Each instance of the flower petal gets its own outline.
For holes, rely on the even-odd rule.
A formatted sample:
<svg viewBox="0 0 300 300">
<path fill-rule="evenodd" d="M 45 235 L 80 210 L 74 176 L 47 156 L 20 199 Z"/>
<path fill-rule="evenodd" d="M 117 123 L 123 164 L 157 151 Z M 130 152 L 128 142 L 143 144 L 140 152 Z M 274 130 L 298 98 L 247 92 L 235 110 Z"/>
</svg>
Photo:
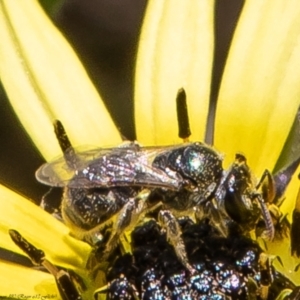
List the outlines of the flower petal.
<svg viewBox="0 0 300 300">
<path fill-rule="evenodd" d="M 296 205 L 297 204 L 298 205 L 298 209 L 300 209 L 300 203 L 295 203 L 297 198 L 299 187 L 300 189 L 300 182 L 298 178 L 298 174 L 300 174 L 300 165 L 297 170 L 293 176 L 291 181 L 286 191 L 285 196 L 284 194 L 285 199 L 281 207 L 280 208 L 283 213 L 288 213 L 288 218 L 290 222 L 292 221 L 292 217 L 293 211 Z"/>
<path fill-rule="evenodd" d="M 280 258 L 283 263 L 283 266 L 278 260 L 274 260 L 273 264 L 277 271 L 280 272 L 284 274 L 297 285 L 299 285 L 300 283 L 300 279 L 299 272 L 295 272 L 295 267 L 300 263 L 299 259 L 292 256 L 291 257 L 290 247 L 290 243 L 289 239 L 286 238 L 286 239 L 274 241 L 275 242 L 268 242 L 267 245 L 267 250 L 269 255 L 273 255 L 276 257 L 280 257 Z M 262 243 L 260 247 L 265 248 L 265 244 Z"/>
<path fill-rule="evenodd" d="M 0 247 L 19 253 L 24 254 L 12 241 L 8 233 L 8 229 L 14 229 L 18 231 L 32 244 L 45 252 L 47 258 L 53 263 L 72 270 L 80 269 L 84 269 L 91 249 L 89 245 L 73 238 L 69 235 L 69 231 L 67 227 L 37 206 L 23 197 L 0 185 L 0 210 L 2 213 L 0 225 Z"/>
<path fill-rule="evenodd" d="M 100 98 L 76 55 L 60 33 L 49 20 L 39 5 L 37 1 L 2 0 L 0 4 L 0 33 L 1 37 L 0 54 L 0 76 L 11 103 L 21 121 L 42 154 L 47 160 L 61 153 L 53 131 L 52 123 L 55 118 L 61 120 L 74 144 L 113 145 L 120 142 L 120 136 Z"/>
<path fill-rule="evenodd" d="M 203 140 L 206 122 L 208 107 L 213 50 L 213 6 L 211 0 L 199 1 L 190 0 L 182 1 L 171 1 L 155 0 L 149 2 L 140 39 L 136 70 L 135 103 L 135 118 L 138 140 L 145 144 L 170 144 L 178 142 L 178 136 L 175 99 L 178 90 L 183 87 L 186 92 L 193 140 Z"/>
<path fill-rule="evenodd" d="M 39 271 L 0 261 L 0 274 L 5 275 L 5 280 L 0 280 L 0 298 L 13 299 L 45 299 L 42 297 L 53 299 L 61 299 L 58 292 L 54 278 L 51 274 Z"/>
<path fill-rule="evenodd" d="M 257 175 L 261 174 L 265 168 L 272 170 L 283 147 L 300 103 L 300 2 L 296 0 L 289 1 L 273 0 L 264 1 L 255 0 L 246 1 L 234 38 L 223 77 L 217 109 L 215 139 L 215 146 L 226 154 L 228 161 L 232 161 L 235 152 L 241 151 L 247 156 L 249 164 Z"/>
</svg>

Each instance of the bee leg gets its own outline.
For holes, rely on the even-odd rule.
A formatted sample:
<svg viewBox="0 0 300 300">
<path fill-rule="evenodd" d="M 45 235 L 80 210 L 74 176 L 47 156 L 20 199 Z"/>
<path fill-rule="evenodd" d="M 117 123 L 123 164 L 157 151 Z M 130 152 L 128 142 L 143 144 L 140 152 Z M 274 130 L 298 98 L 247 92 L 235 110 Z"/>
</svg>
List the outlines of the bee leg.
<svg viewBox="0 0 300 300">
<path fill-rule="evenodd" d="M 219 207 L 218 202 L 214 199 L 212 199 L 212 200 L 197 206 L 196 209 L 195 216 L 197 221 L 200 221 L 206 218 L 206 219 L 210 220 L 210 222 L 214 228 L 216 228 L 219 233 L 224 237 L 227 237 L 229 233 L 228 228 L 226 223 L 229 219 L 228 215 Z"/>
<path fill-rule="evenodd" d="M 115 222 L 113 226 L 111 234 L 106 244 L 103 256 L 104 259 L 106 259 L 114 248 L 115 248 L 118 242 L 119 242 L 120 236 L 125 230 L 129 230 L 135 227 L 139 220 L 143 217 L 146 212 L 145 205 L 147 199 L 151 191 L 144 189 L 134 198 L 129 199 L 127 203 L 126 203 L 118 214 Z"/>
<path fill-rule="evenodd" d="M 256 190 L 262 189 L 261 190 L 263 199 L 268 203 L 272 203 L 273 200 L 276 192 L 275 185 L 273 178 L 271 174 L 268 170 L 265 170 L 259 182 L 256 186 Z"/>
<path fill-rule="evenodd" d="M 272 218 L 269 210 L 261 195 L 262 194 L 257 194 L 256 197 L 261 207 L 263 218 L 265 222 L 266 228 L 266 236 L 268 240 L 272 241 L 274 237 L 275 233 L 275 230 Z"/>
<path fill-rule="evenodd" d="M 54 189 L 52 186 L 47 193 L 44 194 L 41 200 L 40 205 L 41 208 L 49 213 L 55 218 L 60 221 L 63 222 L 60 206 L 61 204 L 62 195 L 61 189 Z"/>
<path fill-rule="evenodd" d="M 275 195 L 276 192 L 275 185 L 273 178 L 271 174 L 268 170 L 265 170 L 260 180 L 256 186 L 256 190 L 259 191 L 255 196 L 257 199 L 260 205 L 262 212 L 263 218 L 265 222 L 266 226 L 266 235 L 268 239 L 269 240 L 273 240 L 275 233 L 275 231 L 273 221 L 269 210 L 267 204 L 271 204 L 273 202 Z"/>
<path fill-rule="evenodd" d="M 195 274 L 196 272 L 194 268 L 189 264 L 185 247 L 184 243 L 181 237 L 181 230 L 179 225 L 176 219 L 172 213 L 168 210 L 161 210 L 158 216 L 158 220 L 160 224 L 166 231 L 167 238 L 171 245 L 173 246 L 177 256 L 181 263 L 188 269 L 191 274 Z"/>
<path fill-rule="evenodd" d="M 75 285 L 69 273 L 64 270 L 59 268 L 46 259 L 44 252 L 28 242 L 20 233 L 15 230 L 9 230 L 10 237 L 13 241 L 31 260 L 34 265 L 41 266 L 45 267 L 55 278 L 56 282 L 60 295 L 63 300 L 81 300 L 82 298 Z"/>
</svg>

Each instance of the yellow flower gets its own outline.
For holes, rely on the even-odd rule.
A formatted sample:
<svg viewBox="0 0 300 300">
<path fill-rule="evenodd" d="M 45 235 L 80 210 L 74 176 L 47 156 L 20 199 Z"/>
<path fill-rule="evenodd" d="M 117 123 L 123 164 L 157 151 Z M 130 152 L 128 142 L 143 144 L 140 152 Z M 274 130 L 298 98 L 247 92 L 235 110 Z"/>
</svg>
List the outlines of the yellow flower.
<svg viewBox="0 0 300 300">
<path fill-rule="evenodd" d="M 214 147 L 226 155 L 225 162 L 226 167 L 232 161 L 236 152 L 244 152 L 255 175 L 259 177 L 265 169 L 273 170 L 287 139 L 300 103 L 300 1 L 269 0 L 265 1 L 253 0 L 246 2 L 236 29 L 223 75 L 217 105 L 214 138 Z M 101 146 L 116 145 L 121 141 L 119 134 L 94 87 L 89 80 L 75 53 L 45 15 L 36 1 L 0 0 L 0 76 L 12 106 L 34 143 L 47 161 L 61 154 L 51 125 L 55 119 L 61 120 L 74 145 L 92 144 Z M 214 7 L 211 0 L 196 1 L 192 0 L 178 1 L 153 0 L 149 2 L 140 40 L 136 70 L 135 99 L 135 121 L 138 141 L 145 145 L 180 143 L 177 137 L 175 98 L 178 88 L 184 87 L 187 94 L 193 140 L 204 140 L 209 108 L 214 47 L 213 31 Z M 96 284 L 89 281 L 85 267 L 91 248 L 86 244 L 71 237 L 66 227 L 30 202 L 1 186 L 0 205 L 3 213 L 0 220 L 0 247 L 18 253 L 23 253 L 9 240 L 8 229 L 16 229 L 31 243 L 46 252 L 46 258 L 54 264 L 74 271 L 84 279 L 88 289 L 84 297 L 89 300 Z M 33 298 L 37 294 L 59 296 L 53 276 L 37 271 L 0 261 L 0 274 L 6 274 L 7 281 L 0 281 L 0 296 L 14 298 L 23 294 Z M 286 200 L 282 209 L 289 214 L 294 209 L 299 182 L 294 177 L 286 194 Z M 283 242 L 285 267 L 289 272 L 297 263 L 288 253 L 288 246 Z M 280 246 L 271 244 L 275 252 Z M 297 279 L 294 272 L 291 277 Z"/>
</svg>

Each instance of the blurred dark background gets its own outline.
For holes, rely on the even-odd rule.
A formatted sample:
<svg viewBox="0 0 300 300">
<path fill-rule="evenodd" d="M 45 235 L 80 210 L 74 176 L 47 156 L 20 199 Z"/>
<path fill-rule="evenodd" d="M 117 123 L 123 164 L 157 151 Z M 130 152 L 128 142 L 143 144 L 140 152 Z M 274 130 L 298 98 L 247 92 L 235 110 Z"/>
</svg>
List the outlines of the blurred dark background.
<svg viewBox="0 0 300 300">
<path fill-rule="evenodd" d="M 105 102 L 116 124 L 123 135 L 129 139 L 135 139 L 135 135 L 133 115 L 133 81 L 138 38 L 147 0 L 64 0 L 39 0 L 45 10 L 73 46 L 88 71 L 89 75 Z M 38 202 L 44 194 L 48 191 L 48 187 L 42 185 L 35 181 L 34 172 L 44 161 L 21 126 L 10 106 L 2 86 L 0 90 L 1 111 L 0 126 L 0 139 L 1 143 L 0 160 L 0 182 L 12 189 Z M 221 76 L 228 51 L 229 44 L 244 1 L 240 0 L 228 0 L 226 1 L 216 1 L 215 14 L 215 43 L 216 47 L 212 80 L 211 107 L 211 120 L 214 116 L 214 112 Z M 213 128 L 213 122 L 210 121 L 210 128 Z"/>
</svg>

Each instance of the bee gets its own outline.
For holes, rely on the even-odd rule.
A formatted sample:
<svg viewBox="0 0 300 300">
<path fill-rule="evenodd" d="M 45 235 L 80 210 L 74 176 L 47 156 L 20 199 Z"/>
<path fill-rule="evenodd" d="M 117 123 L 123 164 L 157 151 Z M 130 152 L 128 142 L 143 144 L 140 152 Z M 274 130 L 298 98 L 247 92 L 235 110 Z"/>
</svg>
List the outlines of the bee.
<svg viewBox="0 0 300 300">
<path fill-rule="evenodd" d="M 114 248 L 124 230 L 132 228 L 144 217 L 146 213 L 163 204 L 163 209 L 159 210 L 158 220 L 168 233 L 168 239 L 175 248 L 179 258 L 186 267 L 192 271 L 188 263 L 179 227 L 174 215 L 189 215 L 195 206 L 207 201 L 213 194 L 218 185 L 222 175 L 222 159 L 216 151 L 202 143 L 189 143 L 176 146 L 164 147 L 141 147 L 137 142 L 129 142 L 115 148 L 105 149 L 99 149 L 77 154 L 69 146 L 64 159 L 59 159 L 49 164 L 45 164 L 37 171 L 36 176 L 38 180 L 48 185 L 64 187 L 64 194 L 61 207 L 63 220 L 69 226 L 76 237 L 88 241 L 95 235 L 99 234 L 115 215 L 117 217 L 104 252 L 109 254 Z M 60 122 L 56 122 L 56 132 L 64 132 Z M 147 201 L 154 197 L 154 193 L 159 196 L 157 201 Z"/>
<path fill-rule="evenodd" d="M 95 149 L 83 152 L 75 152 L 61 123 L 57 120 L 54 125 L 57 138 L 64 156 L 42 166 L 36 172 L 37 179 L 44 184 L 55 187 L 63 187 L 64 191 L 61 207 L 62 218 L 74 236 L 98 247 L 100 243 L 104 248 L 99 259 L 108 262 L 107 277 L 109 285 L 97 288 L 94 292 L 94 297 L 106 292 L 108 299 L 155 299 L 175 297 L 202 297 L 206 299 L 206 294 L 213 299 L 243 299 L 247 296 L 254 300 L 258 294 L 260 299 L 271 299 L 275 295 L 282 300 L 287 294 L 289 299 L 299 299 L 299 288 L 273 268 L 271 261 L 253 241 L 245 236 L 259 226 L 264 228 L 264 235 L 271 240 L 275 234 L 273 211 L 279 212 L 280 199 L 295 169 L 284 170 L 273 177 L 266 169 L 259 183 L 255 184 L 245 156 L 238 153 L 232 165 L 225 171 L 222 166 L 222 155 L 211 147 L 201 142 L 188 143 L 189 129 L 187 113 L 181 112 L 186 109 L 185 92 L 181 89 L 177 97 L 179 132 L 179 136 L 184 139 L 184 144 L 159 147 L 142 147 L 138 142 L 126 142 L 117 147 Z M 23 250 L 35 265 L 44 267 L 54 275 L 62 300 L 80 300 L 86 288 L 78 275 L 73 272 L 54 265 L 46 259 L 44 252 L 36 248 L 15 230 L 10 230 L 10 236 L 19 248 Z M 127 263 L 114 264 L 108 259 L 126 230 L 132 230 L 131 254 L 127 254 Z M 292 227 L 292 252 L 299 256 L 299 247 L 297 242 L 299 225 L 299 193 L 297 198 Z M 136 225 L 148 214 L 157 211 L 156 221 L 145 223 L 137 229 Z M 123 262 L 125 255 L 118 258 Z M 299 160 L 293 164 L 298 167 Z M 279 215 L 276 222 L 280 225 Z M 189 217 L 194 216 L 196 223 Z M 117 272 L 111 273 L 117 266 Z M 110 233 L 106 238 L 107 228 Z M 182 224 L 186 219 L 187 225 Z"/>
<path fill-rule="evenodd" d="M 224 235 L 228 235 L 226 218 L 237 222 L 244 226 L 241 221 L 245 214 L 249 214 L 248 220 L 252 220 L 250 225 L 246 223 L 248 229 L 254 227 L 261 214 L 266 224 L 268 238 L 272 239 L 274 234 L 273 224 L 268 210 L 261 195 L 253 185 L 250 175 L 250 171 L 244 156 L 238 155 L 235 162 L 228 171 L 224 171 L 222 164 L 222 156 L 217 151 L 201 142 L 186 142 L 180 145 L 175 145 L 159 147 L 142 147 L 136 142 L 126 142 L 117 147 L 95 149 L 79 153 L 74 150 L 61 123 L 57 120 L 55 124 L 55 132 L 64 156 L 50 163 L 43 164 L 37 171 L 36 176 L 37 180 L 49 186 L 64 187 L 64 193 L 61 206 L 63 220 L 69 227 L 74 236 L 91 244 L 103 239 L 103 231 L 110 226 L 111 232 L 105 244 L 101 259 L 105 260 L 116 247 L 120 237 L 126 230 L 131 230 L 150 212 L 159 208 L 157 220 L 166 232 L 168 241 L 173 246 L 179 260 L 191 273 L 196 272 L 188 261 L 185 246 L 182 240 L 180 227 L 177 221 L 177 217 L 193 215 L 195 211 L 199 219 L 202 213 L 210 215 L 212 222 Z M 179 136 L 186 141 L 190 134 L 187 113 L 180 112 L 178 116 L 178 123 L 187 129 L 179 129 Z M 180 90 L 177 97 L 178 111 L 186 107 L 184 90 Z M 237 214 L 234 213 L 237 207 Z"/>
</svg>

